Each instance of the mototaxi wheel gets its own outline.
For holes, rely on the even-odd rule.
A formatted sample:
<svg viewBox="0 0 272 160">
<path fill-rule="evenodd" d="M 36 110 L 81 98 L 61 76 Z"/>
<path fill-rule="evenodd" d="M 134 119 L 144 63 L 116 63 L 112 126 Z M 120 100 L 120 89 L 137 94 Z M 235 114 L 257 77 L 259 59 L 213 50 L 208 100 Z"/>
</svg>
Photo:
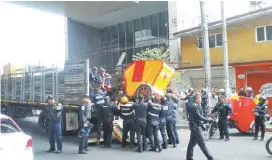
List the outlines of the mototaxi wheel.
<svg viewBox="0 0 272 160">
<path fill-rule="evenodd" d="M 266 142 L 265 147 L 267 152 L 271 155 L 272 155 L 272 152 L 270 147 L 269 146 L 272 140 L 272 137 L 270 137 Z"/>
<path fill-rule="evenodd" d="M 204 124 L 205 131 L 204 129 L 203 133 L 203 137 L 206 142 L 210 137 L 211 135 L 211 125 L 209 124 Z"/>
</svg>

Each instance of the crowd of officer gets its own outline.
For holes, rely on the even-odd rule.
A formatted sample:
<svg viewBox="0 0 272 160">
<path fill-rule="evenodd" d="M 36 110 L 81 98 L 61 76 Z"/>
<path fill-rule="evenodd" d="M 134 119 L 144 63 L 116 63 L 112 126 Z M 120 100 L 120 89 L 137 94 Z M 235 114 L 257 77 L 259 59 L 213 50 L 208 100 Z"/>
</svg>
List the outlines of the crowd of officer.
<svg viewBox="0 0 272 160">
<path fill-rule="evenodd" d="M 92 106 L 93 104 L 97 115 L 97 142 L 99 145 L 101 134 L 101 127 L 103 123 L 104 147 L 111 147 L 112 134 L 113 128 L 113 121 L 115 116 L 119 117 L 123 119 L 123 124 L 122 147 L 126 147 L 127 143 L 128 133 L 130 133 L 130 148 L 137 147 L 138 153 L 147 150 L 147 139 L 149 140 L 151 148 L 148 150 L 161 152 L 163 149 L 167 149 L 169 144 L 172 144 L 175 148 L 179 142 L 178 134 L 176 128 L 176 114 L 178 99 L 171 93 L 167 93 L 165 97 L 161 98 L 154 96 L 150 99 L 146 99 L 143 94 L 136 97 L 129 98 L 121 94 L 118 99 L 111 99 L 106 95 L 106 91 L 102 88 L 96 88 L 90 95 L 84 95 L 79 110 L 79 124 L 80 128 L 79 135 L 79 145 L 78 154 L 86 154 L 88 150 L 88 138 L 93 126 L 90 122 Z M 208 116 L 208 100 L 207 91 L 203 88 L 200 95 L 190 88 L 186 97 L 180 100 L 187 100 L 186 108 L 187 112 L 187 116 L 191 133 L 187 151 L 187 160 L 193 159 L 193 148 L 197 143 L 205 155 L 210 160 L 214 160 L 209 152 L 205 144 L 202 133 L 203 129 L 203 122 L 211 122 L 214 120 Z M 49 95 L 48 100 L 48 105 L 43 112 L 46 117 L 46 126 L 50 147 L 48 152 L 52 152 L 56 151 L 58 154 L 62 152 L 62 131 L 61 126 L 63 105 L 56 104 L 53 97 Z M 219 117 L 219 124 L 220 139 L 230 140 L 229 135 L 228 120 L 232 112 L 231 105 L 227 102 L 224 90 L 220 90 L 217 94 L 218 98 L 218 102 L 211 113 L 218 113 Z M 255 116 L 255 131 L 254 140 L 257 139 L 259 128 L 261 128 L 261 141 L 264 140 L 266 114 L 267 110 L 266 101 L 266 97 L 260 94 L 259 102 L 253 111 Z M 247 88 L 247 94 L 250 98 L 253 92 Z M 135 144 L 135 133 L 137 136 L 137 146 Z M 160 141 L 159 134 L 161 132 L 162 142 Z M 55 147 L 55 141 L 57 144 L 57 151 Z M 92 103 L 90 99 L 94 100 Z"/>
<path fill-rule="evenodd" d="M 151 148 L 148 150 L 161 152 L 163 148 L 167 150 L 169 141 L 175 148 L 179 142 L 176 127 L 176 112 L 177 104 L 174 102 L 173 97 L 169 92 L 165 97 L 161 98 L 154 97 L 147 101 L 143 95 L 139 95 L 137 99 L 129 103 L 127 96 L 122 96 L 120 99 L 121 104 L 119 114 L 123 121 L 122 147 L 126 147 L 127 143 L 128 132 L 130 132 L 130 147 L 132 148 L 136 147 L 135 144 L 135 132 L 137 136 L 137 151 L 141 153 L 147 149 L 147 139 L 149 140 Z M 161 133 L 162 141 L 161 143 L 160 139 L 159 132 Z"/>
</svg>

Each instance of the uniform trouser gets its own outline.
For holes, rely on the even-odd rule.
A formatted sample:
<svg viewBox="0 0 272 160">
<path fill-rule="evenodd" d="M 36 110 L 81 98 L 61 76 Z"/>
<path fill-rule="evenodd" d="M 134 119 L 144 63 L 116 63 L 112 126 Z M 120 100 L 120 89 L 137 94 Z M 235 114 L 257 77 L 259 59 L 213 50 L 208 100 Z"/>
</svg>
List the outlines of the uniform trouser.
<svg viewBox="0 0 272 160">
<path fill-rule="evenodd" d="M 143 151 L 141 150 L 146 150 L 147 146 L 146 137 L 146 126 L 147 124 L 146 119 L 137 119 L 136 118 L 135 123 L 137 138 L 137 142 L 138 150 Z"/>
<path fill-rule="evenodd" d="M 97 105 L 96 107 L 97 115 L 97 127 L 96 125 L 97 129 L 96 127 L 97 131 L 97 140 L 100 140 L 101 136 L 101 126 L 103 121 L 103 117 L 101 113 L 100 108 L 104 106 L 100 105 Z"/>
<path fill-rule="evenodd" d="M 159 129 L 159 120 L 148 120 L 147 127 L 148 136 L 150 143 L 152 149 L 156 149 L 157 148 L 161 149 L 161 142 L 160 142 L 158 133 Z"/>
<path fill-rule="evenodd" d="M 57 143 L 57 149 L 61 151 L 62 151 L 62 138 L 61 123 L 49 123 L 47 127 L 47 132 L 50 145 L 50 149 L 53 150 L 55 150 L 55 140 Z"/>
<path fill-rule="evenodd" d="M 87 149 L 88 147 L 88 135 L 84 136 L 79 138 L 79 150 L 80 152 Z"/>
<path fill-rule="evenodd" d="M 258 117 L 260 116 L 257 117 L 256 115 L 255 120 L 255 137 L 258 137 L 259 128 L 261 128 L 261 138 L 264 138 L 265 132 L 265 122 L 264 117 Z"/>
<path fill-rule="evenodd" d="M 163 146 L 166 147 L 167 147 L 168 143 L 167 140 L 167 134 L 166 123 L 166 119 L 164 118 L 162 119 L 160 119 L 159 127 L 161 134 L 163 142 Z"/>
<path fill-rule="evenodd" d="M 88 133 L 87 134 L 82 136 L 82 137 L 79 138 L 79 151 L 82 151 L 87 149 L 88 147 L 88 140 L 89 134 L 91 131 L 90 127 L 88 130 Z"/>
<path fill-rule="evenodd" d="M 198 144 L 198 145 L 204 154 L 207 158 L 209 160 L 213 160 L 213 158 L 209 152 L 207 148 L 203 137 L 202 128 L 201 126 L 193 122 L 190 122 L 190 129 L 191 131 L 189 143 L 187 149 L 186 159 L 189 160 L 193 160 L 193 154 L 195 145 Z"/>
<path fill-rule="evenodd" d="M 110 145 L 111 145 L 112 136 L 113 126 L 113 117 L 104 117 L 103 120 L 103 132 L 104 144 L 105 146 Z"/>
<path fill-rule="evenodd" d="M 225 135 L 225 138 L 229 138 L 229 132 L 228 119 L 219 119 L 218 123 L 220 135 L 220 138 L 223 138 Z"/>
<path fill-rule="evenodd" d="M 122 141 L 122 145 L 126 146 L 124 145 L 126 145 L 127 135 L 128 137 L 128 132 L 130 132 L 130 139 L 131 145 L 134 145 L 135 143 L 135 132 L 134 119 L 125 119 L 123 122 L 123 128 Z"/>
<path fill-rule="evenodd" d="M 167 119 L 166 123 L 167 125 L 167 127 L 169 134 L 170 139 L 173 145 L 176 145 L 177 140 L 176 137 L 177 132 L 175 135 L 175 130 L 173 130 L 177 127 L 175 127 L 176 123 L 175 125 L 175 120 L 171 118 L 172 119 Z"/>
</svg>

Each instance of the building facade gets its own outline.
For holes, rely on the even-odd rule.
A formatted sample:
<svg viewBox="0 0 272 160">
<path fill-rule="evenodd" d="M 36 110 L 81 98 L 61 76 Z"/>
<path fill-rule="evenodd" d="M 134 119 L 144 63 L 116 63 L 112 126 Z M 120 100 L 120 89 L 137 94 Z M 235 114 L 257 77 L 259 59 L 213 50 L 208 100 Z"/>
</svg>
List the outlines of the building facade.
<svg viewBox="0 0 272 160">
<path fill-rule="evenodd" d="M 229 65 L 231 69 L 229 71 L 231 84 L 229 86 L 239 88 L 244 85 L 250 87 L 252 87 L 256 94 L 258 94 L 259 88 L 263 89 L 263 93 L 269 98 L 270 104 L 272 104 L 272 90 L 270 89 L 272 85 L 272 20 L 271 16 L 272 11 L 272 7 L 268 7 L 260 10 L 254 11 L 241 15 L 233 17 L 227 19 L 227 33 L 228 51 Z M 182 56 L 182 61 L 190 61 L 192 64 L 192 68 L 203 68 L 202 38 L 200 28 L 196 27 L 180 32 L 174 34 L 177 36 L 181 36 Z M 209 41 L 211 65 L 214 67 L 219 67 L 223 65 L 223 49 L 222 44 L 221 21 L 216 22 L 209 23 Z M 222 67 L 220 76 L 212 70 L 212 78 L 215 79 L 219 76 L 223 83 L 224 73 L 223 68 Z M 198 83 L 204 83 L 204 75 L 202 73 L 203 81 Z M 187 76 L 192 76 L 191 80 L 194 76 L 192 74 Z"/>
</svg>

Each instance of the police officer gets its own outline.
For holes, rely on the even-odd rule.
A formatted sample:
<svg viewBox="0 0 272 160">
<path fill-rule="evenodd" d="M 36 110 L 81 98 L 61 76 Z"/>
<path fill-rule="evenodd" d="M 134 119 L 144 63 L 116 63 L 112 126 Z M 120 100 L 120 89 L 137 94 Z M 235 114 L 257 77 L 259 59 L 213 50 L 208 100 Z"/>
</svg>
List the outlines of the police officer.
<svg viewBox="0 0 272 160">
<path fill-rule="evenodd" d="M 186 107 L 187 107 L 193 104 L 194 88 L 193 90 L 193 88 L 189 88 L 188 92 L 189 94 L 184 98 L 179 99 L 182 100 L 187 100 L 187 102 Z"/>
<path fill-rule="evenodd" d="M 137 151 L 141 153 L 147 149 L 146 134 L 147 116 L 147 110 L 148 104 L 144 102 L 144 97 L 141 93 L 138 97 L 138 102 L 134 103 L 133 106 L 133 107 L 135 111 L 135 123 L 137 138 L 137 147 L 138 147 Z"/>
<path fill-rule="evenodd" d="M 118 110 L 114 102 L 111 102 L 109 97 L 107 95 L 105 98 L 105 103 L 102 108 L 102 112 L 103 129 L 104 147 L 108 148 L 111 147 L 112 133 L 113 129 L 113 125 L 114 115 L 117 114 Z"/>
<path fill-rule="evenodd" d="M 224 134 L 225 136 L 225 141 L 229 141 L 229 129 L 228 125 L 229 119 L 232 113 L 232 109 L 230 104 L 226 101 L 226 97 L 225 95 L 221 95 L 219 98 L 219 102 L 212 111 L 211 113 L 219 112 L 219 119 L 218 123 L 219 127 L 220 137 L 219 139 L 224 139 Z"/>
<path fill-rule="evenodd" d="M 161 101 L 162 109 L 159 116 L 160 120 L 159 122 L 159 126 L 162 138 L 163 141 L 162 146 L 163 149 L 167 149 L 168 145 L 167 136 L 166 121 L 166 118 L 165 118 L 168 111 L 168 105 L 166 100 L 163 96 L 163 98 L 161 98 Z"/>
<path fill-rule="evenodd" d="M 61 127 L 62 115 L 63 106 L 60 104 L 55 104 L 55 100 L 54 100 L 53 96 L 48 96 L 48 105 L 45 109 L 47 125 L 47 130 L 50 146 L 50 150 L 49 148 L 48 152 L 54 152 L 55 150 L 55 139 L 57 143 L 57 149 L 56 153 L 58 154 L 62 152 L 62 131 Z"/>
<path fill-rule="evenodd" d="M 169 134 L 170 142 L 171 143 L 172 143 L 175 148 L 176 146 L 177 140 L 175 132 L 176 118 L 176 107 L 174 103 L 171 99 L 171 95 L 168 93 L 166 96 L 167 100 L 168 110 L 166 114 L 166 118 L 167 130 Z"/>
<path fill-rule="evenodd" d="M 79 149 L 78 153 L 81 154 L 86 154 L 86 151 L 89 151 L 88 146 L 88 138 L 89 134 L 91 131 L 91 127 L 89 126 L 93 125 L 90 123 L 91 117 L 91 105 L 90 96 L 88 95 L 84 95 L 82 100 L 83 102 L 80 107 L 79 114 L 79 125 L 81 129 L 80 131 L 81 133 L 79 134 L 81 134 L 79 142 Z"/>
<path fill-rule="evenodd" d="M 201 93 L 202 94 L 201 97 L 201 106 L 203 111 L 203 115 L 205 118 L 208 114 L 208 97 L 207 92 L 205 88 L 202 88 Z"/>
<path fill-rule="evenodd" d="M 123 127 L 122 142 L 122 146 L 123 148 L 126 147 L 127 137 L 128 132 L 130 132 L 130 139 L 131 147 L 132 149 L 135 145 L 135 129 L 134 124 L 135 112 L 133 108 L 132 107 L 133 103 L 128 102 L 128 98 L 125 96 L 124 96 L 120 98 L 120 104 L 121 102 L 120 109 L 120 116 L 123 120 Z"/>
<path fill-rule="evenodd" d="M 260 127 L 261 129 L 261 139 L 259 140 L 263 141 L 264 140 L 265 130 L 265 116 L 267 112 L 267 105 L 265 104 L 266 100 L 266 97 L 262 95 L 261 97 L 260 95 L 259 102 L 256 106 L 257 107 L 253 110 L 255 117 L 255 131 L 254 140 L 257 140 L 259 129 Z"/>
<path fill-rule="evenodd" d="M 171 94 L 171 97 L 170 104 L 172 104 L 174 109 L 173 111 L 174 111 L 173 115 L 174 121 L 173 129 L 175 136 L 176 140 L 176 144 L 179 144 L 179 138 L 178 133 L 176 127 L 176 114 L 178 106 L 178 102 L 179 102 L 175 95 L 173 94 Z"/>
<path fill-rule="evenodd" d="M 189 120 L 189 124 L 191 132 L 190 137 L 189 143 L 187 149 L 186 160 L 193 160 L 193 150 L 196 144 L 198 144 L 204 154 L 207 158 L 209 160 L 215 160 L 209 152 L 205 144 L 202 131 L 202 121 L 207 122 L 212 122 L 212 118 L 205 118 L 201 113 L 201 99 L 200 95 L 196 94 L 195 96 L 194 94 L 194 102 L 192 106 L 188 108 Z"/>
<path fill-rule="evenodd" d="M 154 103 L 150 102 L 149 103 L 148 107 L 147 126 L 148 137 L 151 145 L 151 147 L 150 151 L 157 151 L 157 147 L 159 151 L 160 152 L 162 151 L 161 142 L 160 142 L 158 133 L 159 129 L 159 120 L 160 120 L 159 116 L 161 111 L 162 111 L 162 107 L 160 103 L 160 99 L 155 97 L 154 99 Z"/>
<path fill-rule="evenodd" d="M 102 109 L 105 104 L 105 97 L 107 93 L 107 92 L 104 88 L 100 87 L 102 88 L 96 88 L 92 94 L 91 92 L 91 96 L 94 102 L 95 106 L 95 111 L 97 115 L 97 145 L 99 145 L 100 144 L 101 132 L 102 117 L 101 112 Z"/>
</svg>

